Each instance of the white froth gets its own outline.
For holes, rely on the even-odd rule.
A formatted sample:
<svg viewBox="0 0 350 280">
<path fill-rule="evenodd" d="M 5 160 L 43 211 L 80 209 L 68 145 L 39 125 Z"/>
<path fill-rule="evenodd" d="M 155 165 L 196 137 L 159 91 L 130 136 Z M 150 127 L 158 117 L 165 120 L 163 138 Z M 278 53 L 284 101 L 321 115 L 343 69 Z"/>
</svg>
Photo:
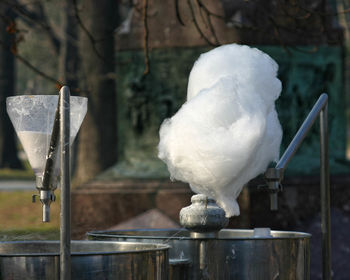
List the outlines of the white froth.
<svg viewBox="0 0 350 280">
<path fill-rule="evenodd" d="M 239 215 L 239 207 L 236 200 L 244 184 L 265 171 L 270 162 L 278 160 L 282 131 L 275 109 L 274 101 L 279 97 L 281 90 L 281 83 L 277 76 L 278 64 L 266 54 L 257 49 L 235 44 L 219 47 L 201 55 L 194 65 L 189 78 L 187 101 L 173 117 L 164 121 L 160 130 L 159 156 L 167 165 L 172 179 L 188 182 L 194 192 L 204 194 L 214 199 L 225 211 L 227 217 Z"/>
</svg>

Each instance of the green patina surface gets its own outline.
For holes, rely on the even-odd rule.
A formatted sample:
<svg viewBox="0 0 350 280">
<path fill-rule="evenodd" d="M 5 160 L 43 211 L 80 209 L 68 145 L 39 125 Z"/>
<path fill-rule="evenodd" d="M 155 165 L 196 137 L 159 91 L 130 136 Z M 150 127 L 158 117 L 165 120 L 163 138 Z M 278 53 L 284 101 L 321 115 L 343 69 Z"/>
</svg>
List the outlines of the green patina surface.
<svg viewBox="0 0 350 280">
<path fill-rule="evenodd" d="M 348 163 L 345 159 L 346 149 L 345 97 L 343 91 L 343 56 L 341 47 L 335 47 L 323 46 L 317 48 L 313 47 L 290 50 L 290 53 L 279 47 L 262 47 L 260 49 L 266 52 L 278 62 L 279 66 L 279 76 L 283 84 L 283 90 L 281 96 L 277 102 L 277 107 L 284 134 L 283 139 L 282 152 L 290 142 L 306 116 L 318 98 L 321 93 L 325 92 L 329 94 L 329 134 L 330 160 L 331 172 L 334 174 L 344 173 L 350 170 Z M 319 129 L 319 125 L 316 124 L 305 139 L 300 149 L 291 162 L 287 170 L 287 174 L 316 174 L 319 170 L 319 156 L 320 152 Z"/>
<path fill-rule="evenodd" d="M 188 76 L 194 62 L 200 54 L 210 49 L 207 48 L 192 48 L 190 49 L 177 49 L 155 50 L 151 52 L 151 70 L 149 75 L 141 79 L 144 69 L 144 59 L 143 52 L 139 51 L 121 52 L 117 54 L 118 93 L 119 111 L 119 148 L 120 160 L 118 164 L 103 174 L 100 179 L 123 178 L 127 177 L 140 178 L 156 178 L 169 176 L 166 167 L 157 157 L 158 132 L 160 124 L 164 119 L 173 115 L 180 108 L 186 97 Z M 314 103 L 322 92 L 326 92 L 330 95 L 329 104 L 329 116 L 331 171 L 336 174 L 346 172 L 350 169 L 345 159 L 346 137 L 346 127 L 344 110 L 342 48 L 325 46 L 316 48 L 286 49 L 276 46 L 257 47 L 267 53 L 279 63 L 279 76 L 283 84 L 283 91 L 277 103 L 277 108 L 284 133 L 282 152 L 289 143 Z M 287 174 L 313 174 L 319 171 L 319 130 L 318 125 L 313 128 L 300 149 L 288 167 Z"/>
</svg>

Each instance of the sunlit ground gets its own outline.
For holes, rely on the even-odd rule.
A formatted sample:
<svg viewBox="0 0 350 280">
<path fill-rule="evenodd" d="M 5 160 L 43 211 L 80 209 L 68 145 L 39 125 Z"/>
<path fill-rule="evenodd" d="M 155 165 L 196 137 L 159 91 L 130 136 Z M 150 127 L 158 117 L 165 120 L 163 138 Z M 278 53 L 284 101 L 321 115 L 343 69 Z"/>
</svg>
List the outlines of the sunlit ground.
<svg viewBox="0 0 350 280">
<path fill-rule="evenodd" d="M 0 192 L 0 240 L 40 240 L 59 239 L 59 221 L 60 209 L 59 190 L 54 191 L 57 197 L 57 200 L 51 204 L 51 222 L 47 223 L 42 223 L 42 209 L 41 202 L 37 199 L 37 203 L 32 203 L 32 194 L 39 194 L 34 185 L 32 190 L 11 191 L 11 189 Z M 20 170 L 0 169 L 0 180 L 27 180 L 34 181 L 34 175 L 29 165 L 25 162 L 25 170 Z"/>
<path fill-rule="evenodd" d="M 57 201 L 51 204 L 51 222 L 47 223 L 42 223 L 42 207 L 40 201 L 32 203 L 31 195 L 37 192 L 34 188 L 33 191 L 0 191 L 0 222 L 1 220 L 0 237 L 1 240 L 19 240 L 42 239 L 59 239 L 59 213 L 60 205 L 58 192 L 56 190 Z"/>
</svg>

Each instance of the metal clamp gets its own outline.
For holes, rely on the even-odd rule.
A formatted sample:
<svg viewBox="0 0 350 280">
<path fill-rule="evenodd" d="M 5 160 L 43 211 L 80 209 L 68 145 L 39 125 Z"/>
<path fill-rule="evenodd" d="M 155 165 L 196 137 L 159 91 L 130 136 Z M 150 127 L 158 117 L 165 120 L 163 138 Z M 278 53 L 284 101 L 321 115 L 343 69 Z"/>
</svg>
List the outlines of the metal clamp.
<svg viewBox="0 0 350 280">
<path fill-rule="evenodd" d="M 32 195 L 32 202 L 35 203 L 36 203 L 36 197 L 38 197 L 43 207 L 43 222 L 49 222 L 50 220 L 50 203 L 56 201 L 56 197 L 53 191 L 51 190 L 46 190 L 40 189 L 39 191 L 39 195 L 35 194 Z"/>
<path fill-rule="evenodd" d="M 264 175 L 266 185 L 261 186 L 257 186 L 261 189 L 266 190 L 270 195 L 270 208 L 273 212 L 274 211 L 278 210 L 278 193 L 282 191 L 283 189 L 281 182 L 283 179 L 284 174 L 283 169 L 272 168 L 268 168 Z"/>
</svg>

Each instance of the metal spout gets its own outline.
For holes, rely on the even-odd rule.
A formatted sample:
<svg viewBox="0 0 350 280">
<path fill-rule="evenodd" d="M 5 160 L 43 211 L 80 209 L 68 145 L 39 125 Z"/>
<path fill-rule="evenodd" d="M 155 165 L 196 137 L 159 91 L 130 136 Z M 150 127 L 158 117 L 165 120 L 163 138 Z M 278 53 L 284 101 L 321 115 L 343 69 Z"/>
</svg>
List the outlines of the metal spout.
<svg viewBox="0 0 350 280">
<path fill-rule="evenodd" d="M 54 191 L 57 187 L 56 183 L 56 180 L 54 184 L 50 184 L 50 189 L 47 190 L 42 188 L 42 184 L 43 180 L 42 177 L 37 177 L 36 180 L 37 184 L 37 188 L 39 192 L 39 195 L 35 195 L 32 196 L 32 202 L 35 203 L 36 201 L 36 196 L 38 196 L 39 199 L 42 204 L 43 210 L 43 216 L 42 221 L 45 222 L 50 222 L 50 204 L 56 200 L 56 195 L 55 197 Z"/>
<path fill-rule="evenodd" d="M 41 190 L 40 193 L 40 200 L 43 205 L 43 222 L 49 222 L 50 220 L 50 206 L 51 202 L 55 201 L 55 196 L 52 190 L 49 191 Z"/>
<path fill-rule="evenodd" d="M 43 211 L 42 210 L 43 216 L 42 221 L 45 222 L 50 222 L 50 205 L 52 201 L 53 203 L 56 199 L 54 192 L 50 190 L 40 190 L 39 193 L 39 195 L 33 195 L 32 198 L 32 202 L 35 203 L 36 201 L 36 196 L 38 196 L 41 203 L 42 203 Z"/>
<path fill-rule="evenodd" d="M 283 169 L 270 168 L 266 171 L 265 176 L 265 177 L 267 188 L 268 193 L 269 191 L 270 199 L 270 208 L 273 212 L 274 211 L 278 210 L 278 192 L 282 191 L 282 187 L 281 182 L 283 179 Z"/>
<path fill-rule="evenodd" d="M 43 212 L 43 222 L 49 222 L 50 220 L 50 203 L 43 203 L 43 208 L 42 206 Z"/>
</svg>

